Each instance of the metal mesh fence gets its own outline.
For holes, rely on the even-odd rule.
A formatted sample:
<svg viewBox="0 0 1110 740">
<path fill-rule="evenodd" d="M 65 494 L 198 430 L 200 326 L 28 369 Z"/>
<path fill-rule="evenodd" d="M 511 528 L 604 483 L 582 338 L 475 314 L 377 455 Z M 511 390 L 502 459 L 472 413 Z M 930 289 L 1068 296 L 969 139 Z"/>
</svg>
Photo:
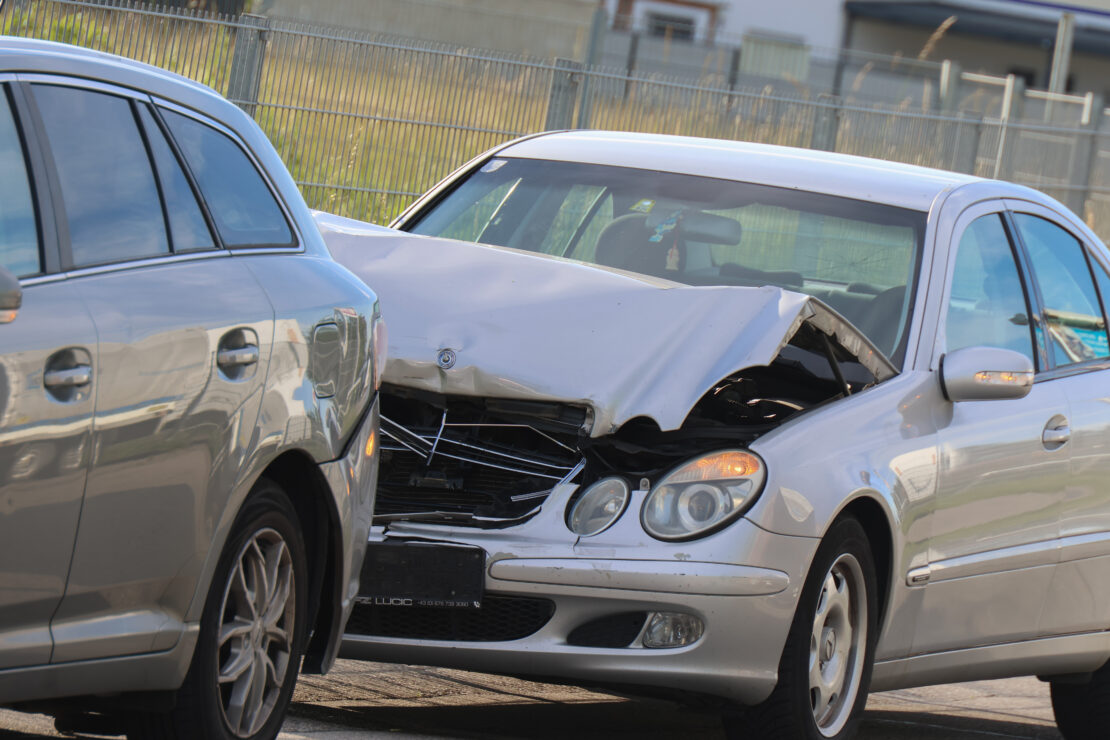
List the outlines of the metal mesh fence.
<svg viewBox="0 0 1110 740">
<path fill-rule="evenodd" d="M 840 96 L 778 86 L 727 85 L 716 73 L 700 83 L 606 67 L 586 68 L 575 62 L 467 50 L 369 33 L 252 16 L 235 18 L 131 4 L 117 0 L 9 0 L 0 13 L 0 33 L 65 41 L 145 61 L 209 84 L 251 113 L 278 148 L 310 206 L 376 222 L 387 222 L 412 200 L 455 167 L 495 144 L 526 133 L 555 128 L 588 128 L 680 134 L 818 148 L 1009 179 L 1043 189 L 1080 213 L 1101 235 L 1110 236 L 1110 133 L 1098 129 L 1105 117 L 1098 99 L 1027 93 L 1015 82 L 964 73 L 954 94 L 933 87 L 930 79 L 887 80 L 882 84 L 905 86 L 899 104 L 877 104 L 863 92 L 877 69 L 846 75 L 847 87 Z"/>
</svg>

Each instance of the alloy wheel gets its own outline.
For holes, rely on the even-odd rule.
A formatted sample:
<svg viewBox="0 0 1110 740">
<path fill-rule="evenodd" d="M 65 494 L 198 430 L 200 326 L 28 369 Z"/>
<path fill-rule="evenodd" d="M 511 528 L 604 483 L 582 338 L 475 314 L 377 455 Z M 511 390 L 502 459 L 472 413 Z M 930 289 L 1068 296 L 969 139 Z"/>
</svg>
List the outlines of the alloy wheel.
<svg viewBox="0 0 1110 740">
<path fill-rule="evenodd" d="M 296 614 L 296 593 L 293 562 L 289 547 L 280 533 L 270 527 L 256 532 L 241 549 L 236 558 L 224 590 L 217 643 L 218 684 L 221 696 L 221 706 L 228 728 L 237 736 L 247 738 L 258 732 L 271 716 L 280 696 L 290 664 Z"/>
</svg>

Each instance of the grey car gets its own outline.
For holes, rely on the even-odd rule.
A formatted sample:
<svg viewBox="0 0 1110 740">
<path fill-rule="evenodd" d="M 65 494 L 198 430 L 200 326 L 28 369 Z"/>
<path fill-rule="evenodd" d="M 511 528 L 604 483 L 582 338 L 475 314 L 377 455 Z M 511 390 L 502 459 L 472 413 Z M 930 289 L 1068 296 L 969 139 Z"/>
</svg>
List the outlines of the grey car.
<svg viewBox="0 0 1110 740">
<path fill-rule="evenodd" d="M 436 187 L 401 216 L 392 235 L 329 216 L 318 217 L 334 257 L 381 287 L 391 339 L 382 392 L 383 465 L 363 587 L 342 647 L 348 657 L 540 676 L 715 702 L 738 737 L 845 738 L 852 734 L 869 690 L 1031 674 L 1049 679 L 1060 728 L 1068 739 L 1106 737 L 1110 725 L 1110 350 L 1110 252 L 1082 221 L 1049 197 L 1017 185 L 856 157 L 744 143 L 602 132 L 567 132 L 529 137 L 484 154 Z"/>
<path fill-rule="evenodd" d="M 357 587 L 370 522 L 377 466 L 377 382 L 384 348 L 377 298 L 360 280 L 332 260 L 294 183 L 264 134 L 243 112 L 208 88 L 147 66 L 58 44 L 0 38 L 0 555 L 0 705 L 56 714 L 59 727 L 160 738 L 272 738 L 278 731 L 300 668 L 325 673 L 333 663 Z"/>
</svg>

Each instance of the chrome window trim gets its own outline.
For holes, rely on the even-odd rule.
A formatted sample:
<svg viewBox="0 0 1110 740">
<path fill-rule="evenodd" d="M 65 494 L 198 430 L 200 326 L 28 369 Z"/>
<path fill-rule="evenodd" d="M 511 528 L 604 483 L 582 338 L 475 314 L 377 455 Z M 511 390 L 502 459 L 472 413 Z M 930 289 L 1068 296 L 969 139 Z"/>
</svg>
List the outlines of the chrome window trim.
<svg viewBox="0 0 1110 740">
<path fill-rule="evenodd" d="M 234 256 L 271 255 L 283 254 L 287 255 L 292 254 L 305 254 L 305 249 L 303 245 L 295 247 L 237 247 L 233 249 L 223 250 Z"/>
<path fill-rule="evenodd" d="M 64 281 L 67 278 L 65 273 L 57 272 L 59 273 L 47 273 L 19 279 L 21 286 L 25 288 L 43 284 L 55 283 Z"/>
<path fill-rule="evenodd" d="M 187 253 L 163 255 L 156 257 L 149 257 L 80 268 L 61 273 L 65 278 L 74 278 L 145 267 L 199 260 L 205 260 L 217 258 L 230 258 L 231 254 L 227 250 L 215 249 Z"/>
<path fill-rule="evenodd" d="M 1040 203 L 1007 197 L 1004 199 L 1008 216 L 1023 214 L 1043 219 L 1063 230 L 1075 239 L 1088 259 L 1096 261 L 1110 274 L 1110 268 L 1107 264 L 1107 256 L 1099 254 L 1100 250 L 1094 248 L 1082 230 L 1077 228 L 1070 218 L 1059 212 Z M 1073 363 L 1059 367 L 1054 365 L 1050 370 L 1038 372 L 1034 382 L 1095 372 L 1110 368 L 1110 357 L 1102 357 L 1079 363 Z M 1094 275 L 1090 274 L 1097 296 L 1101 293 Z M 1110 305 L 1106 305 L 1106 310 L 1110 312 Z M 1107 302 L 1107 297 L 1102 298 Z"/>
<path fill-rule="evenodd" d="M 91 79 L 79 78 L 58 74 L 28 73 L 17 73 L 15 76 L 18 81 L 29 84 L 45 84 L 77 88 L 114 95 L 144 102 L 150 102 L 150 96 L 140 91 Z"/>
<path fill-rule="evenodd" d="M 250 251 L 257 252 L 262 250 L 277 249 L 290 251 L 294 250 L 303 251 L 305 247 L 305 238 L 299 227 L 280 190 L 276 187 L 269 171 L 255 155 L 252 149 L 243 139 L 227 126 L 198 112 L 157 96 L 151 96 L 150 100 L 156 107 L 161 107 L 187 117 L 227 135 L 232 141 L 247 157 L 261 177 L 264 184 L 270 192 L 282 213 L 297 243 L 288 246 L 267 245 L 258 248 L 238 246 L 230 251 Z"/>
</svg>

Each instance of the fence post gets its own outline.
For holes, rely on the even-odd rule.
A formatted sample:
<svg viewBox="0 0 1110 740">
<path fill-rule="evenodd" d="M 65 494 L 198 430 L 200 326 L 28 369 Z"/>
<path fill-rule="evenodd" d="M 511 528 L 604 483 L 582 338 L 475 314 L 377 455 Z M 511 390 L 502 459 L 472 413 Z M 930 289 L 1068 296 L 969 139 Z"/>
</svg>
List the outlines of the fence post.
<svg viewBox="0 0 1110 740">
<path fill-rule="evenodd" d="M 960 65 L 950 60 L 943 60 L 939 82 L 939 106 L 941 111 L 945 113 L 955 112 L 959 106 L 959 89 L 962 76 L 962 69 Z"/>
<path fill-rule="evenodd" d="M 604 42 L 604 37 L 607 25 L 607 14 L 603 3 L 599 2 L 594 12 L 591 24 L 590 35 L 586 57 L 585 74 L 581 75 L 581 102 L 578 109 L 578 117 L 575 127 L 580 129 L 589 127 L 591 100 L 589 92 L 590 80 L 589 72 L 598 66 Z"/>
<path fill-rule="evenodd" d="M 956 120 L 956 142 L 954 147 L 952 169 L 956 171 L 974 175 L 975 174 L 983 125 L 981 116 L 961 112 Z"/>
<path fill-rule="evenodd" d="M 635 72 L 640 38 L 640 33 L 637 31 L 632 31 L 629 38 L 629 44 L 626 65 L 626 78 L 624 89 L 624 98 L 626 99 L 630 96 L 633 76 Z"/>
<path fill-rule="evenodd" d="M 1015 133 L 1010 131 L 1011 124 L 1021 120 L 1024 106 L 1025 84 L 1023 79 L 1011 74 L 1007 76 L 1002 103 L 1001 116 L 1001 129 L 993 177 L 997 179 L 1009 179 L 1013 171 L 1013 154 L 1017 137 Z"/>
<path fill-rule="evenodd" d="M 1103 119 L 1104 101 L 1103 96 L 1088 92 L 1085 99 L 1080 129 L 1075 135 L 1076 139 L 1071 165 L 1069 188 L 1067 192 L 1066 205 L 1081 218 L 1084 218 L 1084 212 L 1094 166 L 1093 161 L 1098 154 L 1098 137 Z"/>
<path fill-rule="evenodd" d="M 815 149 L 835 152 L 837 141 L 839 125 L 839 108 L 840 100 L 839 96 L 822 93 L 817 97 L 817 106 L 814 113 L 814 123 L 810 148 Z"/>
<path fill-rule="evenodd" d="M 269 25 L 269 19 L 263 15 L 243 14 L 238 19 L 234 34 L 233 53 L 229 77 L 227 97 L 253 117 L 258 100 L 262 68 L 265 52 L 265 38 Z"/>
<path fill-rule="evenodd" d="M 552 73 L 552 80 L 545 126 L 545 130 L 560 130 L 572 128 L 574 124 L 574 115 L 582 70 L 582 64 L 570 59 L 557 58 Z"/>
</svg>

